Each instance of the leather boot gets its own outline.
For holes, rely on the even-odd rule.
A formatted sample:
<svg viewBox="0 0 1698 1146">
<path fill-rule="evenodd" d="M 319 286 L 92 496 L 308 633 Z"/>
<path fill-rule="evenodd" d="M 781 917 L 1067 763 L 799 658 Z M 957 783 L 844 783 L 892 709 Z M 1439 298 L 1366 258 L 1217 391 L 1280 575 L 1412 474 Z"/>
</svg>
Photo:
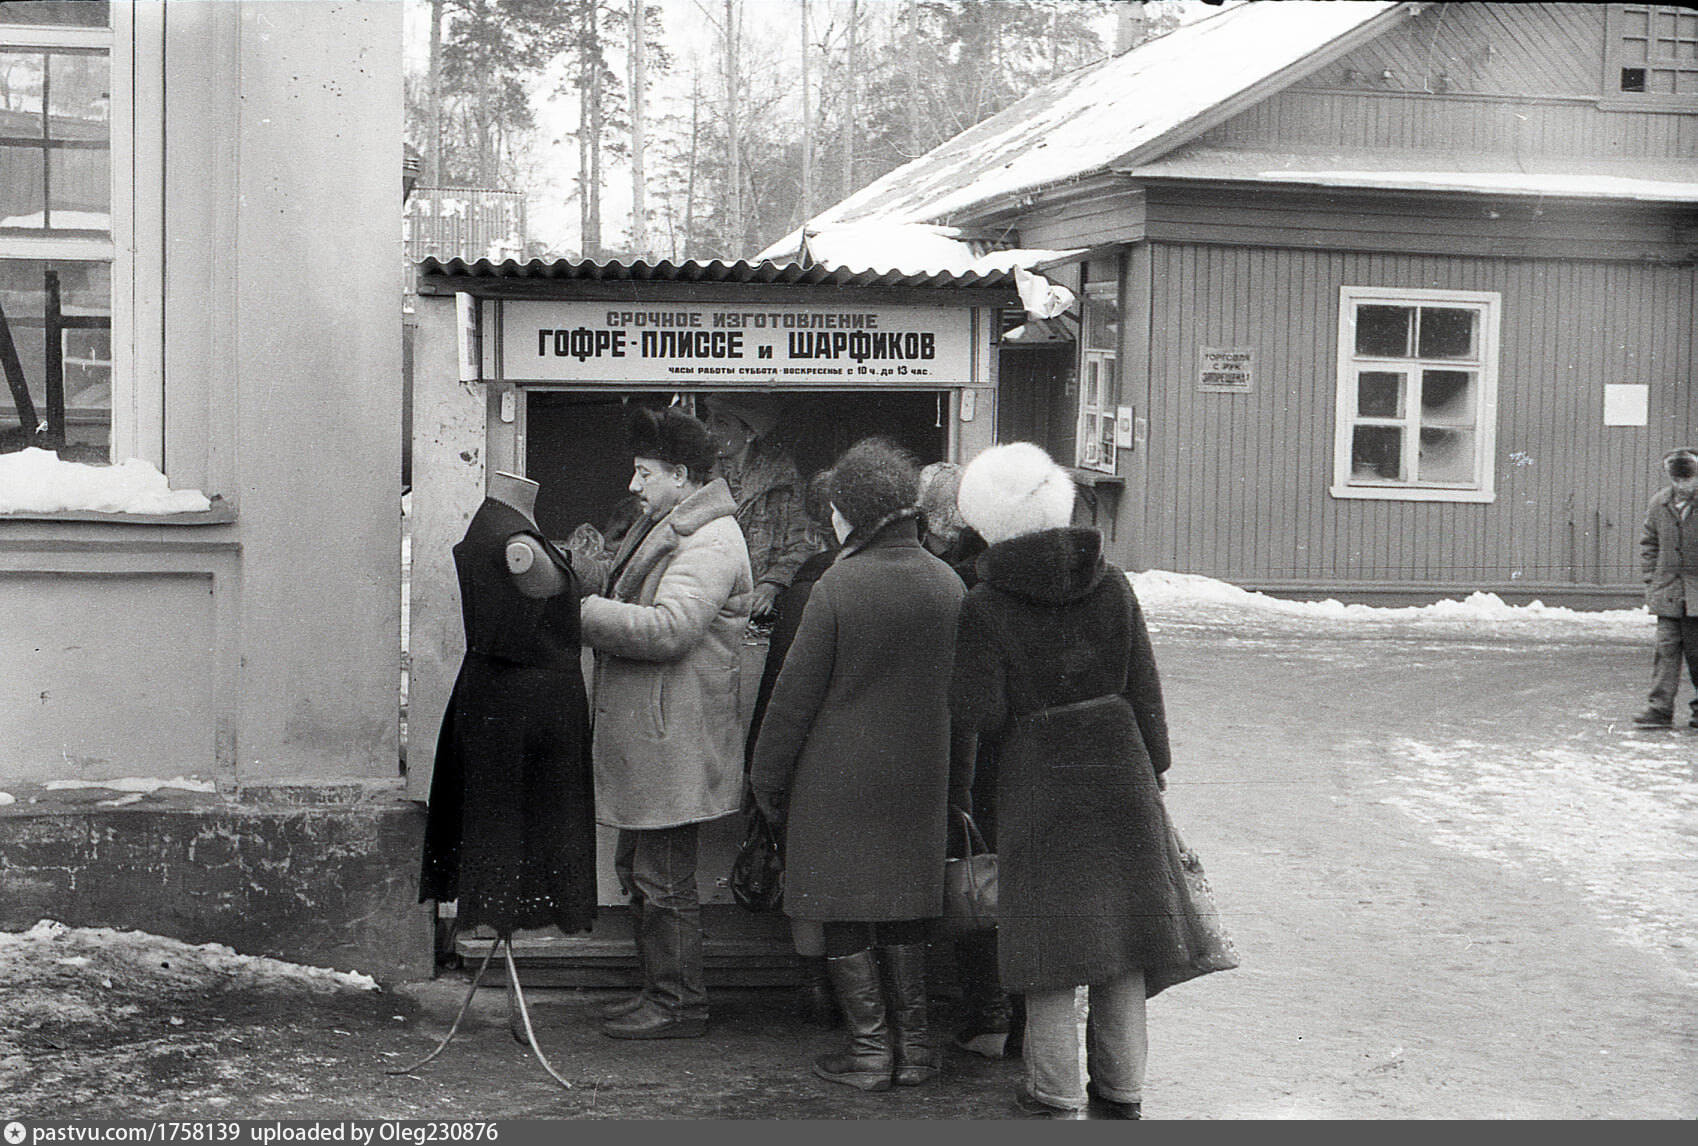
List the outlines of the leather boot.
<svg viewBox="0 0 1698 1146">
<path fill-rule="evenodd" d="M 797 1012 L 805 1023 L 830 1030 L 838 1024 L 839 1016 L 836 999 L 823 956 L 802 956 L 801 961 L 803 980 L 797 991 Z"/>
<path fill-rule="evenodd" d="M 646 904 L 641 918 L 642 942 L 648 978 L 641 1001 L 630 1013 L 604 1021 L 602 1031 L 610 1037 L 625 1039 L 659 1039 L 700 1037 L 706 1033 L 708 1010 L 704 981 L 699 907 L 694 909 L 659 909 L 652 902 Z"/>
<path fill-rule="evenodd" d="M 926 947 L 923 943 L 879 948 L 878 954 L 885 976 L 886 995 L 892 1020 L 894 1052 L 893 1083 L 900 1086 L 918 1086 L 937 1077 L 941 1063 L 941 1051 L 932 1043 L 928 1019 L 928 1001 L 925 980 Z"/>
<path fill-rule="evenodd" d="M 884 992 L 874 951 L 869 949 L 847 956 L 826 958 L 826 968 L 850 1034 L 850 1042 L 843 1052 L 817 1058 L 812 1071 L 821 1078 L 855 1087 L 864 1091 L 885 1091 L 891 1089 L 894 1064 Z"/>
<path fill-rule="evenodd" d="M 643 924 L 643 909 L 644 901 L 641 897 L 633 896 L 630 903 L 633 935 L 641 986 L 637 992 L 629 996 L 612 1001 L 600 1008 L 600 1017 L 604 1019 L 617 1018 L 635 1011 L 642 1001 L 651 979 L 651 971 L 646 954 Z"/>
</svg>

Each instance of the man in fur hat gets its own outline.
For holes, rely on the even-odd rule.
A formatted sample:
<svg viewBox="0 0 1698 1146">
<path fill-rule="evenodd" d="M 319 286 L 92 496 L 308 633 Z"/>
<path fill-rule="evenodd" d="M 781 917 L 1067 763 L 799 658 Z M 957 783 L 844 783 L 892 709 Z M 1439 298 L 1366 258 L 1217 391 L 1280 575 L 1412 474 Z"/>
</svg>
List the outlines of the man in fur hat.
<svg viewBox="0 0 1698 1146">
<path fill-rule="evenodd" d="M 805 510 L 805 484 L 790 453 L 772 437 L 779 418 L 776 400 L 761 394 L 717 394 L 706 398 L 707 424 L 718 454 L 713 474 L 725 480 L 736 503 L 736 521 L 745 534 L 756 584 L 751 616 L 758 620 L 772 616 L 779 594 L 791 584 L 797 570 L 808 556 L 825 548 Z"/>
<path fill-rule="evenodd" d="M 615 871 L 633 904 L 635 937 L 643 984 L 640 994 L 606 1008 L 602 1032 L 612 1037 L 630 1039 L 698 1037 L 706 1032 L 708 1005 L 703 978 L 700 903 L 696 879 L 698 824 L 740 811 L 744 749 L 739 718 L 739 657 L 753 590 L 748 553 L 726 482 L 709 476 L 717 452 L 705 425 L 675 407 L 659 411 L 634 407 L 629 424 L 634 473 L 628 489 L 640 500 L 643 515 L 624 536 L 609 571 L 607 596 L 589 595 L 581 604 L 582 641 L 597 651 L 593 750 L 598 821 L 619 829 Z"/>
<path fill-rule="evenodd" d="M 1671 483 L 1652 497 L 1641 537 L 1642 570 L 1647 588 L 1647 605 L 1657 619 L 1652 685 L 1647 708 L 1634 717 L 1634 723 L 1645 726 L 1671 726 L 1683 659 L 1694 686 L 1698 688 L 1698 511 L 1698 452 L 1683 448 L 1672 451 L 1663 458 L 1663 469 Z M 1698 729 L 1698 698 L 1693 698 L 1690 725 Z"/>
</svg>

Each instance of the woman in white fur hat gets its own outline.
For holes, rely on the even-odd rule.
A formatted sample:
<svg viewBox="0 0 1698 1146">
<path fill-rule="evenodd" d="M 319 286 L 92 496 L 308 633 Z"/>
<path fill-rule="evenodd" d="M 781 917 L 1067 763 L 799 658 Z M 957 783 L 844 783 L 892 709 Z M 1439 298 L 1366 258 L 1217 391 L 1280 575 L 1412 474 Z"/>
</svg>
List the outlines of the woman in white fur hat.
<svg viewBox="0 0 1698 1146">
<path fill-rule="evenodd" d="M 1161 796 L 1170 759 L 1162 693 L 1142 612 L 1123 572 L 1102 558 L 1102 537 L 1095 529 L 1070 527 L 1075 493 L 1071 477 L 1035 444 L 993 446 L 965 467 L 958 495 L 960 514 L 990 545 L 977 564 L 981 579 L 962 607 L 950 698 L 953 716 L 993 743 L 999 759 L 995 809 L 1000 863 L 998 965 L 1005 989 L 1026 995 L 1025 1086 L 1016 1103 L 1028 1116 L 1057 1118 L 1140 1118 L 1146 1055 L 1145 998 L 1194 974 L 1200 944 Z M 1086 1046 L 1089 1087 L 1081 1094 L 1074 991 L 1089 986 Z"/>
</svg>

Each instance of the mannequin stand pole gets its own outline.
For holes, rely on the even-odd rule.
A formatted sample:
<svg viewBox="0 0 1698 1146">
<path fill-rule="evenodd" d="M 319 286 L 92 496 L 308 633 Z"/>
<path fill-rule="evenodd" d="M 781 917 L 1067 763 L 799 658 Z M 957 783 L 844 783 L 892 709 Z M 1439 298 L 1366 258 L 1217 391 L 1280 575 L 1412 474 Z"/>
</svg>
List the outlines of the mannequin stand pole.
<svg viewBox="0 0 1698 1146">
<path fill-rule="evenodd" d="M 439 1056 L 456 1035 L 493 956 L 497 948 L 505 948 L 504 954 L 509 978 L 509 1027 L 516 1040 L 525 1042 L 548 1074 L 564 1087 L 570 1089 L 572 1084 L 554 1069 L 537 1043 L 515 967 L 509 938 L 501 937 L 494 941 L 482 960 L 449 1031 L 433 1051 L 409 1066 L 385 1069 L 387 1075 L 404 1075 L 413 1073 Z M 515 1002 L 523 1025 L 523 1039 L 512 1023 L 512 1007 Z"/>
</svg>

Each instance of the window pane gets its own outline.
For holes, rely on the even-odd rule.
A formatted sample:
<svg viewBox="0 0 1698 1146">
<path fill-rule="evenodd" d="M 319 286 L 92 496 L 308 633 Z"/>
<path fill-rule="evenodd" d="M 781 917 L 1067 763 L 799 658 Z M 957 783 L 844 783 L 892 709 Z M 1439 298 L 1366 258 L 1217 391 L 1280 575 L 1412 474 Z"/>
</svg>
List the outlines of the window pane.
<svg viewBox="0 0 1698 1146">
<path fill-rule="evenodd" d="M 1469 371 L 1428 370 L 1423 372 L 1421 397 L 1423 426 L 1465 427 L 1474 425 L 1474 373 Z"/>
<path fill-rule="evenodd" d="M 58 25 L 88 27 L 106 27 L 110 21 L 108 0 L 7 0 L 0 4 L 0 24 L 39 25 Z"/>
<path fill-rule="evenodd" d="M 1420 432 L 1418 467 L 1418 479 L 1424 482 L 1473 483 L 1477 480 L 1474 470 L 1474 432 L 1468 429 L 1449 429 L 1424 426 Z"/>
<path fill-rule="evenodd" d="M 1394 426 L 1356 426 L 1353 432 L 1351 469 L 1353 480 L 1383 480 L 1394 481 L 1402 479 L 1401 455 L 1402 429 Z"/>
<path fill-rule="evenodd" d="M 50 151 L 49 157 L 52 197 L 49 221 L 53 229 L 83 229 L 110 232 L 110 153 L 105 150 L 66 150 Z"/>
<path fill-rule="evenodd" d="M 1472 358 L 1476 356 L 1476 334 L 1479 314 L 1471 309 L 1423 307 L 1420 312 L 1419 358 Z"/>
<path fill-rule="evenodd" d="M 1394 372 L 1364 371 L 1358 375 L 1358 417 L 1398 418 L 1403 416 L 1402 399 L 1404 374 Z"/>
<path fill-rule="evenodd" d="M 1100 405 L 1099 365 L 1097 360 L 1089 360 L 1086 364 L 1086 381 L 1084 403 L 1087 406 L 1095 407 Z"/>
<path fill-rule="evenodd" d="M 38 230 L 44 226 L 44 153 L 41 149 L 0 146 L 0 228 L 25 228 Z"/>
<path fill-rule="evenodd" d="M 57 450 L 65 460 L 92 462 L 108 461 L 111 417 L 110 265 L 96 262 L 47 262 L 39 260 L 0 260 L 0 311 L 17 354 L 27 395 L 27 414 L 21 412 L 9 378 L 0 383 L 0 453 L 32 445 Z M 65 414 L 63 426 L 43 426 L 49 419 L 47 352 L 48 339 L 55 336 L 62 351 L 63 398 Z M 99 326 L 65 327 L 48 332 L 47 272 L 59 275 L 61 318 L 105 320 Z"/>
<path fill-rule="evenodd" d="M 1356 311 L 1356 354 L 1378 357 L 1408 357 L 1410 353 L 1410 330 L 1413 308 L 1396 306 L 1362 305 Z"/>
<path fill-rule="evenodd" d="M 1116 350 L 1118 346 L 1119 322 L 1118 308 L 1113 294 L 1103 295 L 1087 294 L 1084 302 L 1086 346 L 1093 349 Z"/>
</svg>

